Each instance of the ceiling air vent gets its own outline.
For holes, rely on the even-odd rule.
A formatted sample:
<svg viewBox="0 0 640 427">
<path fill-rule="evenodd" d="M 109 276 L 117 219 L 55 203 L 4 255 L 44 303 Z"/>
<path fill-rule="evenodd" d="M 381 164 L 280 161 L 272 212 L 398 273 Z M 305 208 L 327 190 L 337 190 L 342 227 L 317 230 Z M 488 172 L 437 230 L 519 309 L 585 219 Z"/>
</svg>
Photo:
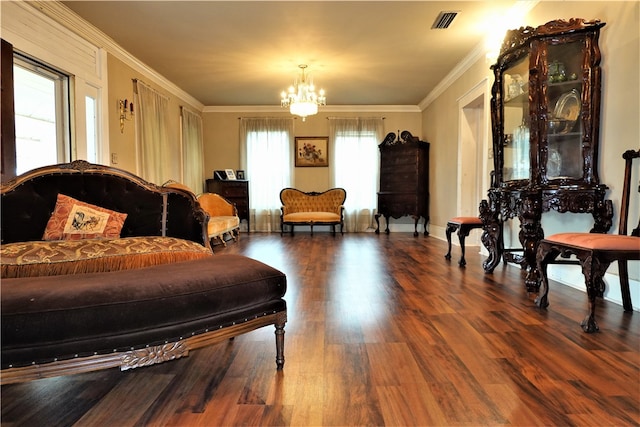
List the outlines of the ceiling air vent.
<svg viewBox="0 0 640 427">
<path fill-rule="evenodd" d="M 438 15 L 433 24 L 431 28 L 434 29 L 446 29 L 450 26 L 452 22 L 459 12 L 457 11 L 449 11 L 447 12 L 443 11 Z"/>
</svg>

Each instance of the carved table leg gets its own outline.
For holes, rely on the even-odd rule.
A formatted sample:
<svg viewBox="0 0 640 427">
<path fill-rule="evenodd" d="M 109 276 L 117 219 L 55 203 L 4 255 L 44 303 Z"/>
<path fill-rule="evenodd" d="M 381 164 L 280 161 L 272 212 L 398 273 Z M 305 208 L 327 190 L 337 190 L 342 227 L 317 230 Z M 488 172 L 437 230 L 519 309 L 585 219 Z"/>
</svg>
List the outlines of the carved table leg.
<svg viewBox="0 0 640 427">
<path fill-rule="evenodd" d="M 482 200 L 480 204 L 480 217 L 482 220 L 484 225 L 481 240 L 486 249 L 488 250 L 489 254 L 488 258 L 483 263 L 483 268 L 486 273 L 492 273 L 495 268 L 500 261 L 502 254 L 502 248 L 500 244 L 501 238 L 501 224 L 498 218 L 498 211 L 490 208 L 487 200 Z"/>
<path fill-rule="evenodd" d="M 612 225 L 613 211 L 612 200 L 604 200 L 596 202 L 592 215 L 594 219 L 594 225 L 590 232 L 595 233 L 607 233 Z"/>
<path fill-rule="evenodd" d="M 524 194 L 520 208 L 519 216 L 520 222 L 520 229 L 519 238 L 524 250 L 524 256 L 527 266 L 527 275 L 525 279 L 525 285 L 528 292 L 537 292 L 539 288 L 539 275 L 536 264 L 536 254 L 538 242 L 543 239 L 544 235 L 541 225 L 541 218 L 542 214 L 541 201 L 539 195 L 534 192 L 529 194 Z"/>
<path fill-rule="evenodd" d="M 380 229 L 379 218 L 381 215 L 380 213 L 376 213 L 374 217 L 377 225 L 376 228 L 375 233 L 378 234 L 380 233 Z"/>
<path fill-rule="evenodd" d="M 413 232 L 414 237 L 417 237 L 419 234 L 417 230 L 418 225 L 420 217 L 419 215 L 415 215 L 417 216 L 413 216 L 414 220 L 414 234 Z"/>
</svg>

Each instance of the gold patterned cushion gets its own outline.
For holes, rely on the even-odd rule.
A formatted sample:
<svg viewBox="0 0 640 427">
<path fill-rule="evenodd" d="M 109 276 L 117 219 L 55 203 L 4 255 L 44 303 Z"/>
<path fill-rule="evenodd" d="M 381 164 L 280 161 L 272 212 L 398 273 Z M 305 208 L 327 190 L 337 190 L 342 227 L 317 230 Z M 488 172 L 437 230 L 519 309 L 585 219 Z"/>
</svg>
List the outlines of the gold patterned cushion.
<svg viewBox="0 0 640 427">
<path fill-rule="evenodd" d="M 324 222 L 340 222 L 340 215 L 329 212 L 298 212 L 285 215 L 283 217 L 284 222 L 297 222 L 301 223 Z"/>
<path fill-rule="evenodd" d="M 46 276 L 123 270 L 203 258 L 213 256 L 210 250 L 195 242 L 171 237 L 133 237 L 129 238 L 20 242 L 4 244 L 0 247 L 1 278 Z"/>
<path fill-rule="evenodd" d="M 224 233 L 234 230 L 239 227 L 240 220 L 238 216 L 218 216 L 216 217 L 210 217 L 208 224 L 208 234 L 209 238 L 216 237 Z"/>
<path fill-rule="evenodd" d="M 100 237 L 107 238 L 115 238 L 119 237 L 127 215 L 77 200 L 63 194 L 58 194 L 54 210 L 48 222 L 42 240 L 71 240 L 88 239 Z"/>
</svg>

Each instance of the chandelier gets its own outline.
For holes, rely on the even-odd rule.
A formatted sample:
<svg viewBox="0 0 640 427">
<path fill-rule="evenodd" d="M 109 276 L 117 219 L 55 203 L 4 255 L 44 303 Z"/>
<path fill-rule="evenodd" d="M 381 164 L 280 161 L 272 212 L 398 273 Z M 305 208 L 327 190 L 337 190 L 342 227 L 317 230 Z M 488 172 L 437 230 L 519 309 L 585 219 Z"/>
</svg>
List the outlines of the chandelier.
<svg viewBox="0 0 640 427">
<path fill-rule="evenodd" d="M 317 114 L 319 105 L 326 105 L 326 99 L 324 90 L 322 89 L 316 94 L 314 85 L 311 79 L 306 79 L 305 70 L 308 66 L 303 64 L 298 66 L 301 70 L 301 76 L 299 81 L 296 80 L 293 85 L 289 87 L 288 91 L 281 92 L 281 107 L 289 107 L 291 114 L 302 117 L 303 122 L 308 116 Z"/>
</svg>

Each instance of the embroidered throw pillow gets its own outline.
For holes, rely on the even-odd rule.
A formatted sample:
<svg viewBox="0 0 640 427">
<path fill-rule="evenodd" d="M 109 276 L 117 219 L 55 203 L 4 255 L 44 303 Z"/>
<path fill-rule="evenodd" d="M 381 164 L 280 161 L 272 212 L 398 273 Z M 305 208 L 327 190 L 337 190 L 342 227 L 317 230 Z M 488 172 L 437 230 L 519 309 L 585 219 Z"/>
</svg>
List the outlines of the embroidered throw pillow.
<svg viewBox="0 0 640 427">
<path fill-rule="evenodd" d="M 77 200 L 71 197 L 62 194 L 58 194 L 55 208 L 48 222 L 42 240 L 76 240 L 94 238 L 115 238 L 119 237 L 127 215 Z"/>
</svg>

